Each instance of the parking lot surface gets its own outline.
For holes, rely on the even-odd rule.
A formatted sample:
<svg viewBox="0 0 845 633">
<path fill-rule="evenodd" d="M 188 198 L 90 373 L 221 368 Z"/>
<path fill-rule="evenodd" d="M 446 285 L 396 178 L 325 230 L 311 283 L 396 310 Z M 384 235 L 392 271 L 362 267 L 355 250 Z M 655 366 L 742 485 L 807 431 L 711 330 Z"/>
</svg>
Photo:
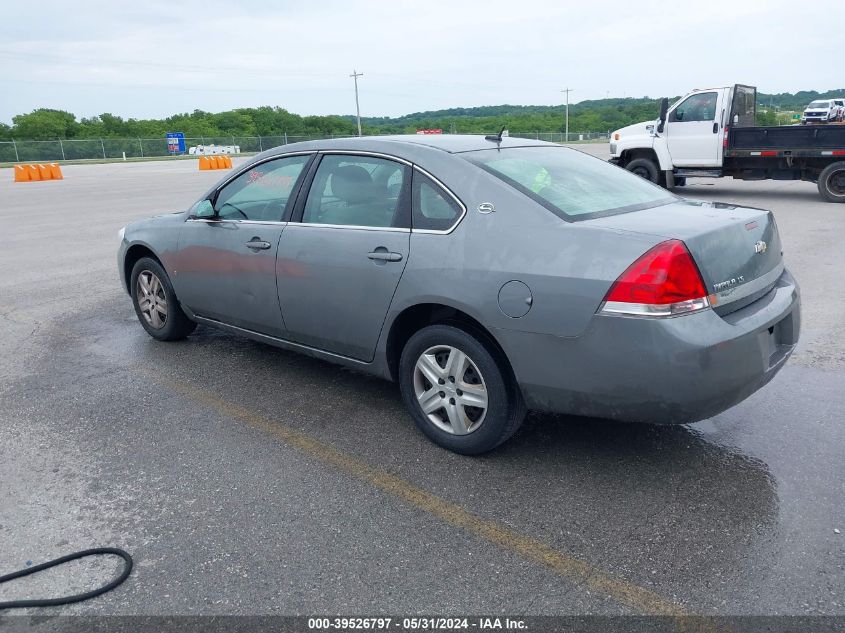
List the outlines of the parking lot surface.
<svg viewBox="0 0 845 633">
<path fill-rule="evenodd" d="M 803 289 L 803 329 L 799 349 L 773 382 L 734 409 L 698 424 L 662 428 L 532 413 L 512 441 L 480 459 L 461 457 L 433 446 L 417 431 L 390 383 L 201 326 L 184 343 L 157 343 L 143 332 L 116 275 L 117 229 L 135 219 L 184 208 L 224 174 L 198 171 L 195 161 L 65 166 L 63 181 L 14 184 L 9 168 L 0 172 L 0 574 L 83 548 L 104 545 L 125 547 L 136 558 L 136 570 L 120 588 L 95 600 L 57 610 L 62 613 L 145 614 L 458 614 L 481 613 L 560 614 L 691 613 L 719 614 L 845 614 L 845 206 L 822 202 L 812 183 L 691 180 L 680 195 L 773 209 L 780 227 L 787 264 Z M 70 593 L 97 585 L 117 568 L 114 560 L 84 561 L 0 587 L 0 600 Z M 578 147 L 606 158 L 606 145 Z"/>
</svg>

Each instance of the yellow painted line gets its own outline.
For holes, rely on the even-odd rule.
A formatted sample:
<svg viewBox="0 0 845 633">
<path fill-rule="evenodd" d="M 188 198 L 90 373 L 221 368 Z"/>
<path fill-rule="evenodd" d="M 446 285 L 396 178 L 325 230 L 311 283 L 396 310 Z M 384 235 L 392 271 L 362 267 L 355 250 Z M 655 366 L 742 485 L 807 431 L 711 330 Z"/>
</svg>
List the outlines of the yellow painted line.
<svg viewBox="0 0 845 633">
<path fill-rule="evenodd" d="M 330 446 L 302 432 L 281 424 L 240 406 L 225 401 L 206 391 L 181 381 L 150 375 L 153 380 L 215 411 L 277 438 L 306 455 L 313 457 L 384 491 L 429 514 L 545 567 L 562 576 L 584 585 L 593 591 L 602 593 L 642 614 L 672 616 L 685 616 L 689 615 L 681 606 L 633 583 L 615 577 L 594 568 L 587 563 L 563 553 L 538 540 L 519 533 L 499 523 L 476 516 L 462 507 L 423 490 L 399 477 L 374 467 L 351 455 Z"/>
</svg>

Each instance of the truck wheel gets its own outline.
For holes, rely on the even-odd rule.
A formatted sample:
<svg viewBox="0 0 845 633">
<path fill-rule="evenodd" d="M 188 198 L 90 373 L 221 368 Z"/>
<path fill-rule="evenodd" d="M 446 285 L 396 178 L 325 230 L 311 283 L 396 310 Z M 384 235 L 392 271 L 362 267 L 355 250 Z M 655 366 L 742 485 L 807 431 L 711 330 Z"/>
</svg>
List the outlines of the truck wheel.
<svg viewBox="0 0 845 633">
<path fill-rule="evenodd" d="M 818 180 L 818 187 L 820 195 L 826 200 L 830 202 L 845 203 L 845 161 L 840 161 L 829 165 L 820 174 Z"/>
<path fill-rule="evenodd" d="M 657 184 L 659 181 L 659 172 L 658 167 L 651 159 L 639 158 L 631 161 L 625 165 L 625 168 L 635 174 L 649 181 Z"/>
</svg>

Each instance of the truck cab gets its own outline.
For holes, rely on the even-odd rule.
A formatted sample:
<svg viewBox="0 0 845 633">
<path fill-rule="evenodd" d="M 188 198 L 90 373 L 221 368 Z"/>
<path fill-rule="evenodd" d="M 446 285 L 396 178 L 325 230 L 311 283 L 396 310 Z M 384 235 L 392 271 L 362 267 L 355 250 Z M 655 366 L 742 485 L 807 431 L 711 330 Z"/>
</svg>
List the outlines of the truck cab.
<svg viewBox="0 0 845 633">
<path fill-rule="evenodd" d="M 722 165 L 725 146 L 726 130 L 730 124 L 728 120 L 734 95 L 738 95 L 737 124 L 753 124 L 755 108 L 754 101 L 756 90 L 750 87 L 751 103 L 747 104 L 749 86 L 724 86 L 712 88 L 696 89 L 685 95 L 670 106 L 666 105 L 666 111 L 655 121 L 637 124 L 620 129 L 611 134 L 610 148 L 613 161 L 624 166 L 637 159 L 647 159 L 657 166 L 656 173 L 641 161 L 630 170 L 655 182 L 667 183 L 668 172 L 674 172 L 675 167 L 702 168 L 717 168 Z"/>
<path fill-rule="evenodd" d="M 669 189 L 684 185 L 687 177 L 730 177 L 746 180 L 805 180 L 817 183 L 822 196 L 830 202 L 845 202 L 845 125 L 756 127 L 756 87 L 734 83 L 734 85 L 691 90 L 670 106 L 667 99 L 661 100 L 660 113 L 656 120 L 639 123 L 614 131 L 610 136 L 610 161 Z"/>
</svg>

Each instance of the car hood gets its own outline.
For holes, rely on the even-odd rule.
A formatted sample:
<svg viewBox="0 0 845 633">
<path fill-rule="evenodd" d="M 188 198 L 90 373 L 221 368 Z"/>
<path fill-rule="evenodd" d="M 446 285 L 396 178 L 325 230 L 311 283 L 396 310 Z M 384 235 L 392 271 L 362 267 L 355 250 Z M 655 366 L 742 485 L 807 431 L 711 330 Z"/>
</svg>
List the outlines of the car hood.
<svg viewBox="0 0 845 633">
<path fill-rule="evenodd" d="M 619 134 L 619 141 L 625 141 L 626 139 L 637 138 L 639 139 L 644 138 L 653 139 L 652 131 L 657 124 L 656 121 L 646 121 L 624 127 L 612 132 L 611 139 L 616 139 L 616 135 Z"/>
<path fill-rule="evenodd" d="M 179 224 L 182 222 L 185 211 L 178 211 L 163 213 L 139 220 L 134 221 L 126 225 L 126 231 L 128 232 L 166 225 Z"/>
</svg>

